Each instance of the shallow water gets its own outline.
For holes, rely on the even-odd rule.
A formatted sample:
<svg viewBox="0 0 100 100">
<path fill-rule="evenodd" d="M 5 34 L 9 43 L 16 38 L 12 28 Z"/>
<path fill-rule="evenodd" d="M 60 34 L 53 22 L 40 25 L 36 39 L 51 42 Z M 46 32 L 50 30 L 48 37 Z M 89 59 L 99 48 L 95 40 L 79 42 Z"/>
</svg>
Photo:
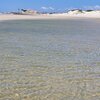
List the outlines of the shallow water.
<svg viewBox="0 0 100 100">
<path fill-rule="evenodd" d="M 0 22 L 0 100 L 99 100 L 100 98 L 100 19 L 70 19 L 66 20 L 32 20 L 8 21 Z"/>
</svg>

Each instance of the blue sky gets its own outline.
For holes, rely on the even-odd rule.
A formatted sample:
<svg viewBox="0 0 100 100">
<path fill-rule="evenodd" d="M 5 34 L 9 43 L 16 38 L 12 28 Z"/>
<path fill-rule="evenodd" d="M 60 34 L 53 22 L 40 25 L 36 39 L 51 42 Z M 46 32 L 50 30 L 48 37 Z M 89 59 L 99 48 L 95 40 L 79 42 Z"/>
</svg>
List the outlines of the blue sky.
<svg viewBox="0 0 100 100">
<path fill-rule="evenodd" d="M 79 8 L 88 9 L 100 9 L 100 0 L 0 0 L 0 11 L 16 11 L 16 10 L 24 8 L 25 9 L 33 9 L 41 11 L 65 11 L 67 9 Z"/>
</svg>

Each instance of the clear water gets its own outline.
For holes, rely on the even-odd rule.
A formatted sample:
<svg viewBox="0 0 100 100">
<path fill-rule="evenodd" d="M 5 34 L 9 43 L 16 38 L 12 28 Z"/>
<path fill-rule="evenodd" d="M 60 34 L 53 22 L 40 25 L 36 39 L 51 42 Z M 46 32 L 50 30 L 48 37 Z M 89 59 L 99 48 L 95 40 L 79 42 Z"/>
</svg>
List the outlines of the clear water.
<svg viewBox="0 0 100 100">
<path fill-rule="evenodd" d="M 99 100 L 100 98 L 100 19 L 69 19 L 67 20 L 28 20 L 12 21 L 8 21 L 0 22 L 0 100 Z"/>
</svg>

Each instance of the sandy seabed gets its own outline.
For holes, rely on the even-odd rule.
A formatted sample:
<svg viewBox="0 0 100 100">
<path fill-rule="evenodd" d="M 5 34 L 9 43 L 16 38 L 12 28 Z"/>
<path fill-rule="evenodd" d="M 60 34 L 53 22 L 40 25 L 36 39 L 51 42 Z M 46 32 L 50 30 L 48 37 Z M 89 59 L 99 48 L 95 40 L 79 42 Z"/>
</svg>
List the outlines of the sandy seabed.
<svg viewBox="0 0 100 100">
<path fill-rule="evenodd" d="M 0 70 L 0 84 L 2 88 L 0 88 L 0 100 L 100 100 L 100 90 L 99 92 L 100 84 L 100 77 L 99 79 L 100 74 L 99 72 L 95 73 L 91 67 L 87 66 L 76 67 L 75 65 L 69 66 L 60 67 L 56 67 L 36 66 L 31 65 L 33 66 L 24 67 L 16 62 L 16 58 L 7 56 L 4 62 L 4 67 L 2 66 Z M 75 16 L 75 17 L 71 15 L 67 16 L 57 15 L 33 15 L 35 16 L 29 15 L 0 15 L 0 19 L 1 21 L 6 20 L 10 20 L 29 19 L 53 19 L 62 18 L 60 19 L 67 18 L 83 18 L 83 16 L 78 16 L 80 15 Z M 89 18 L 100 18 L 98 17 L 93 17 L 93 16 Z M 98 61 L 97 66 L 100 66 L 100 64 Z M 87 18 L 90 16 L 86 17 Z M 14 65 L 15 67 L 12 66 Z M 9 68 L 7 67 L 10 66 Z"/>
</svg>

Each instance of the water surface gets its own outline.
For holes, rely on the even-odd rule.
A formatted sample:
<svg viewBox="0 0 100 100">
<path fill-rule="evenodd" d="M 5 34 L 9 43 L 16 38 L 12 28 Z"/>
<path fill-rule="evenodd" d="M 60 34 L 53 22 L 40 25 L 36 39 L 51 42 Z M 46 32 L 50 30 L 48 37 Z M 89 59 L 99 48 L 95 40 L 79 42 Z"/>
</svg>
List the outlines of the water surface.
<svg viewBox="0 0 100 100">
<path fill-rule="evenodd" d="M 0 100 L 99 100 L 100 98 L 100 19 L 70 19 L 66 20 L 26 20 L 8 21 L 0 22 Z"/>
</svg>

